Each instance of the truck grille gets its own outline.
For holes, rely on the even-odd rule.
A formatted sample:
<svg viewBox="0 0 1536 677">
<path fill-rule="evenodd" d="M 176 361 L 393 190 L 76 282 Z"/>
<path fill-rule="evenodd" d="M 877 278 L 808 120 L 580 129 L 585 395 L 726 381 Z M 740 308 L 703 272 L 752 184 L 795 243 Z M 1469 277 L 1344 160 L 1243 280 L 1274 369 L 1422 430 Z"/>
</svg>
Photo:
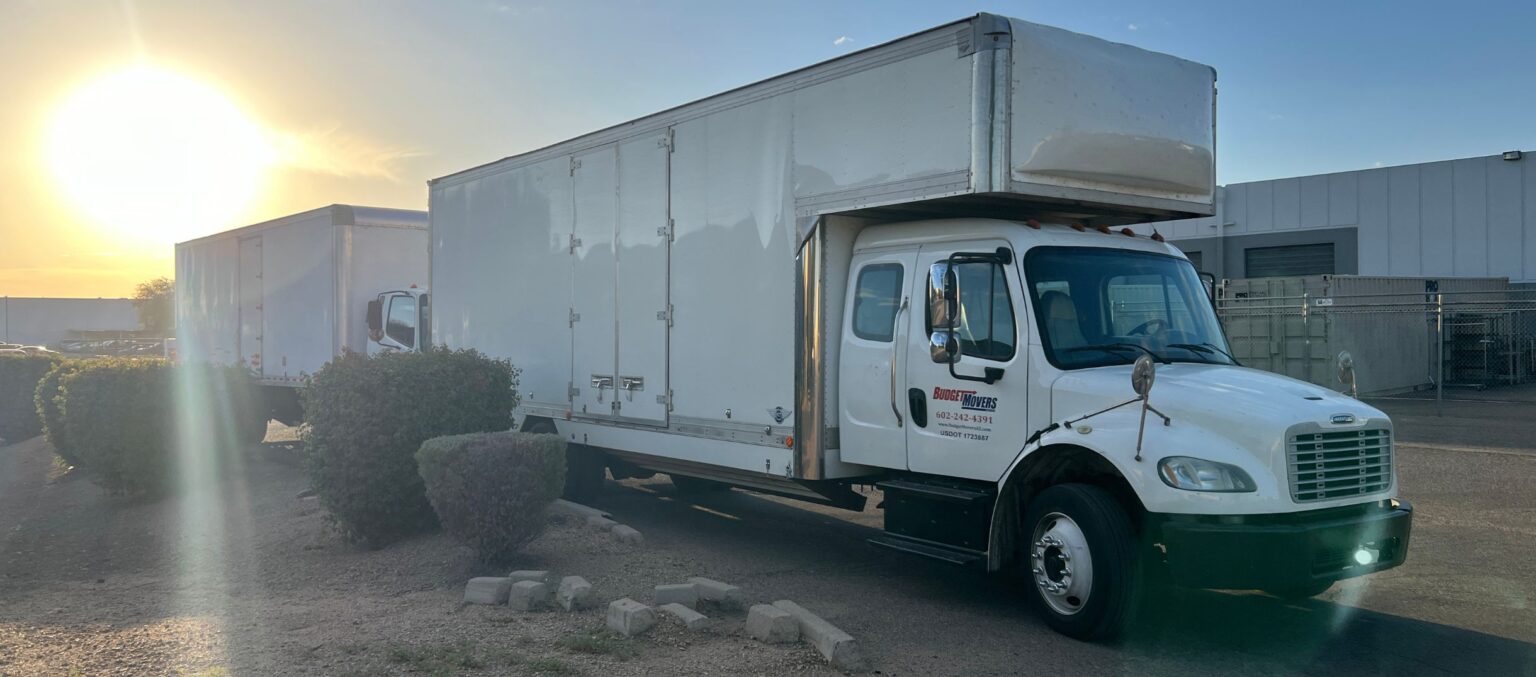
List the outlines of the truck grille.
<svg viewBox="0 0 1536 677">
<path fill-rule="evenodd" d="M 1293 436 L 1289 442 L 1287 455 L 1291 494 L 1296 503 L 1334 499 L 1383 491 L 1389 487 L 1392 475 L 1392 449 L 1390 431 L 1382 429 L 1310 433 Z"/>
</svg>

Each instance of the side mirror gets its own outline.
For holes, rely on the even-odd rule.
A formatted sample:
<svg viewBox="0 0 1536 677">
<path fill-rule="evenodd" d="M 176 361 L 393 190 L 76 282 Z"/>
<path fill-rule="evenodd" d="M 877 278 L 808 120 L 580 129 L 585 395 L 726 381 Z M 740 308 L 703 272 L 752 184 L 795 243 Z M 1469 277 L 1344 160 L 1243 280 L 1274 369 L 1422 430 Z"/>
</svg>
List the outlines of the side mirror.
<svg viewBox="0 0 1536 677">
<path fill-rule="evenodd" d="M 369 332 L 370 339 L 377 343 L 383 336 L 383 303 L 382 299 L 375 299 L 368 302 L 366 317 L 366 321 Z"/>
<path fill-rule="evenodd" d="M 1136 359 L 1131 374 L 1131 385 L 1134 391 L 1139 397 L 1146 398 L 1155 381 L 1155 364 L 1150 356 L 1143 354 Z"/>
<path fill-rule="evenodd" d="M 930 357 L 936 363 L 955 364 L 961 357 L 959 343 L 953 334 L 958 324 L 958 301 L 959 295 L 958 278 L 949 262 L 940 262 L 930 266 L 928 295 L 929 317 L 931 321 L 930 346 Z"/>
</svg>

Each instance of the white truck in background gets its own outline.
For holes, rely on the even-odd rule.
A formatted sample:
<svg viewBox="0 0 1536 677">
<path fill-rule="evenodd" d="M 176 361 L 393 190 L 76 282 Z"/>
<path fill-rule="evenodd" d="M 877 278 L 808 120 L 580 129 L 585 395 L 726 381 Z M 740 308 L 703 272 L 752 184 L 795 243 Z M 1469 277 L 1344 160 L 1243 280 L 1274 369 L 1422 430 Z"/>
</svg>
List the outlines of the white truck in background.
<svg viewBox="0 0 1536 677">
<path fill-rule="evenodd" d="M 601 484 L 605 468 L 618 478 L 668 472 L 680 487 L 726 484 L 859 510 L 866 502 L 854 485 L 879 484 L 886 532 L 874 544 L 913 554 L 1018 575 L 1053 629 L 1080 638 L 1112 637 L 1133 615 L 1151 581 L 1309 597 L 1340 580 L 1396 566 L 1407 556 L 1412 510 L 1397 498 L 1391 422 L 1381 411 L 1339 393 L 1236 364 L 1196 270 L 1147 223 L 1214 213 L 1215 73 L 1201 64 L 1032 23 L 983 14 L 547 147 L 430 182 L 432 331 L 437 343 L 509 359 L 522 369 L 521 426 L 562 435 L 573 443 L 568 490 L 581 493 Z"/>
<path fill-rule="evenodd" d="M 293 425 L 303 420 L 297 392 L 309 377 L 341 352 L 415 351 L 426 345 L 430 296 L 424 287 L 427 280 L 427 214 L 417 211 L 336 204 L 176 244 L 176 274 L 177 358 L 184 361 L 246 366 L 260 384 L 272 418 Z"/>
</svg>

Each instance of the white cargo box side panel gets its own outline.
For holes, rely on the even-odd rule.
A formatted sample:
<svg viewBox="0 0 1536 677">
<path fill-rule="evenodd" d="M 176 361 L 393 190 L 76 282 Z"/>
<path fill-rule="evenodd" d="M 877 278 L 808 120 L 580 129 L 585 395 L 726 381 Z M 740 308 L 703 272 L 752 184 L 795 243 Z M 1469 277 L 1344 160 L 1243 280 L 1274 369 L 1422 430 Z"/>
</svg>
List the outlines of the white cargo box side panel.
<svg viewBox="0 0 1536 677">
<path fill-rule="evenodd" d="M 898 201 L 913 193 L 929 198 L 968 191 L 972 154 L 973 91 L 972 74 L 974 58 L 959 55 L 951 32 L 938 32 L 902 49 L 911 56 L 795 90 L 793 123 L 794 195 L 803 206 L 817 204 L 822 196 L 878 186 L 882 188 L 867 196 L 870 204 Z"/>
<path fill-rule="evenodd" d="M 339 284 L 336 297 L 336 343 L 332 352 L 338 356 L 343 349 L 364 354 L 367 350 L 368 336 L 366 312 L 367 304 L 382 292 L 407 289 L 413 286 L 426 287 L 429 281 L 427 260 L 428 234 L 425 228 L 359 225 L 339 226 L 337 235 Z"/>
<path fill-rule="evenodd" d="M 263 300 L 261 310 L 263 321 L 260 364 L 262 380 L 269 383 L 296 383 L 306 374 L 313 374 L 333 357 L 333 322 L 335 317 L 336 255 L 332 209 L 322 209 L 298 219 L 264 229 L 251 236 L 261 239 L 262 280 Z"/>
<path fill-rule="evenodd" d="M 176 278 L 177 349 L 183 361 L 233 365 L 239 363 L 238 336 L 238 243 L 233 237 L 178 244 L 176 248 Z"/>
<path fill-rule="evenodd" d="M 433 185 L 431 192 L 431 250 L 433 309 L 431 316 L 434 343 L 452 348 L 475 348 L 493 357 L 509 359 L 521 371 L 519 388 L 523 409 L 558 418 L 569 410 L 567 391 L 572 385 L 571 369 L 572 258 L 569 247 L 573 232 L 571 159 L 563 156 L 485 176 L 466 183 Z"/>
<path fill-rule="evenodd" d="M 1215 134 L 1214 123 L 1215 73 L 1210 67 L 1182 59 L 1055 28 L 1012 20 L 1011 171 L 1015 192 L 1088 199 L 1098 195 L 1121 195 L 1106 201 L 1130 205 L 1132 196 L 1187 203 L 1183 207 L 1213 214 Z"/>
<path fill-rule="evenodd" d="M 794 375 L 796 238 L 789 181 L 791 168 L 790 145 L 792 103 L 789 96 L 778 96 L 676 126 L 672 162 L 672 211 L 677 233 L 672 248 L 672 296 L 676 321 L 671 333 L 671 380 L 674 400 L 673 425 L 692 423 L 711 425 L 752 424 L 759 433 L 764 426 L 788 426 L 795 406 Z M 746 469 L 761 469 L 762 460 L 755 456 Z M 735 462 L 722 459 L 702 459 L 730 466 Z"/>
</svg>

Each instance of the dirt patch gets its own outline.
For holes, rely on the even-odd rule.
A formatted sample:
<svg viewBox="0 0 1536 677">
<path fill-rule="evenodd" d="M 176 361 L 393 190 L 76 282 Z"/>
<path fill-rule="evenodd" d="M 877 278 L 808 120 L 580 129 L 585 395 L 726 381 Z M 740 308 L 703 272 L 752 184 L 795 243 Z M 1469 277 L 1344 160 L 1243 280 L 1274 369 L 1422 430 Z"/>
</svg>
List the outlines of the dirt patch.
<svg viewBox="0 0 1536 677">
<path fill-rule="evenodd" d="M 598 607 L 584 611 L 524 613 L 461 604 L 462 586 L 471 576 L 505 574 L 476 564 L 471 552 L 438 533 L 373 551 L 359 550 L 333 534 L 316 499 L 299 497 L 308 488 L 290 431 L 275 429 L 269 440 L 222 470 L 220 483 L 154 502 L 130 503 L 109 497 L 76 473 L 60 473 L 41 438 L 0 449 L 0 608 L 0 674 L 311 674 L 342 675 L 413 674 L 835 674 L 807 647 L 767 647 L 743 636 L 741 618 L 728 614 L 712 632 L 694 635 L 666 622 L 647 637 L 624 641 L 602 629 L 606 602 L 625 596 L 648 601 L 654 585 L 712 573 L 661 546 L 625 546 L 574 521 L 554 523 L 511 567 L 583 576 L 593 584 Z"/>
</svg>

